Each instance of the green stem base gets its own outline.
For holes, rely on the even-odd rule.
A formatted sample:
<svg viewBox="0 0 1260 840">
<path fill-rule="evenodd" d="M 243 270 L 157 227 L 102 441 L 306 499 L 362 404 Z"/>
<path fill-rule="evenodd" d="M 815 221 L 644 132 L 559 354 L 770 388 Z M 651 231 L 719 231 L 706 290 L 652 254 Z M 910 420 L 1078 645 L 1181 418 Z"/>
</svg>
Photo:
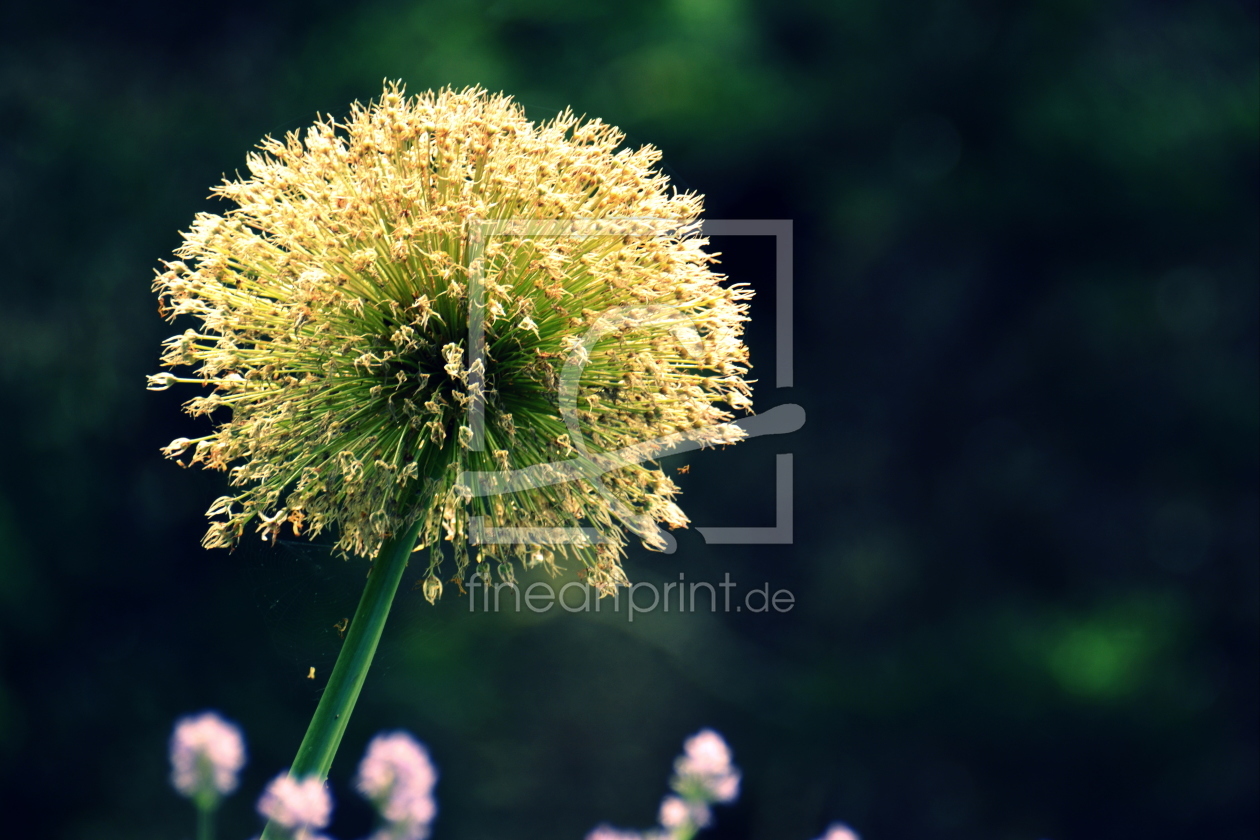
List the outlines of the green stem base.
<svg viewBox="0 0 1260 840">
<path fill-rule="evenodd" d="M 413 526 L 385 543 L 373 564 L 362 595 L 330 677 L 289 773 L 291 777 L 301 780 L 316 775 L 322 781 L 326 779 L 377 648 L 388 614 L 421 527 L 418 520 Z M 260 840 L 283 840 L 291 835 L 286 829 L 269 822 Z"/>
<path fill-rule="evenodd" d="M 215 810 L 211 807 L 197 807 L 197 840 L 213 840 L 213 811 Z"/>
</svg>

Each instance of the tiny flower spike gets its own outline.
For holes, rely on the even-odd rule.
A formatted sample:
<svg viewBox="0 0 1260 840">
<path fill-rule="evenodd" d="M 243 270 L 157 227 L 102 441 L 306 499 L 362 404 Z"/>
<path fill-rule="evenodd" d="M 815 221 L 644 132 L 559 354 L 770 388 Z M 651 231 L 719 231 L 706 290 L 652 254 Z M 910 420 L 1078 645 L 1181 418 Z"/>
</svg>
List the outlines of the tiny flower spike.
<svg viewBox="0 0 1260 840">
<path fill-rule="evenodd" d="M 213 809 L 221 797 L 236 789 L 238 774 L 246 760 L 243 739 L 239 728 L 210 711 L 200 715 L 182 718 L 177 723 L 170 741 L 170 758 L 172 766 L 172 784 L 180 794 L 193 800 L 200 811 Z"/>
<path fill-rule="evenodd" d="M 556 571 L 565 560 L 603 594 L 627 582 L 620 565 L 628 530 L 654 550 L 669 545 L 657 526 L 682 527 L 689 521 L 673 501 L 679 488 L 650 462 L 674 443 L 730 444 L 745 436 L 730 420 L 751 409 L 746 348 L 741 340 L 750 290 L 722 284 L 696 231 L 702 198 L 671 189 L 654 148 L 621 149 L 622 132 L 566 111 L 548 122 L 531 122 L 510 98 L 478 89 L 407 95 L 394 83 L 373 104 L 353 106 L 344 124 L 325 118 L 301 134 L 265 140 L 248 161 L 252 177 L 227 181 L 212 192 L 237 204 L 222 215 L 200 214 L 155 282 L 163 313 L 201 322 L 166 340 L 163 367 L 192 367 L 191 375 L 157 374 L 148 379 L 154 391 L 187 382 L 210 390 L 185 404 L 189 414 L 216 418 L 214 434 L 165 447 L 166 456 L 228 472 L 232 492 L 213 503 L 206 547 L 234 547 L 251 528 L 272 541 L 287 527 L 313 536 L 332 528 L 342 552 L 373 558 L 388 540 L 418 522 L 417 548 L 430 548 L 426 580 L 441 580 L 442 546 L 448 543 L 461 579 L 471 563 L 469 544 L 478 545 L 477 571 L 511 578 L 510 558 Z M 425 596 L 438 598 L 440 585 L 425 583 Z"/>
<path fill-rule="evenodd" d="M 705 729 L 685 741 L 683 755 L 678 757 L 670 784 L 677 795 L 668 795 L 662 800 L 658 813 L 658 828 L 640 833 L 623 831 L 602 825 L 588 833 L 586 840 L 689 840 L 712 822 L 711 803 L 731 803 L 738 797 L 740 773 L 731 763 L 731 753 L 724 740 L 714 731 Z"/>
<path fill-rule="evenodd" d="M 731 764 L 730 750 L 721 736 L 712 730 L 705 729 L 688 739 L 684 745 L 684 755 L 679 757 L 675 765 L 675 776 L 671 783 L 674 789 L 689 800 L 701 800 L 709 802 L 730 802 L 738 798 L 740 774 Z"/>
<path fill-rule="evenodd" d="M 258 812 L 294 840 L 324 840 L 323 836 L 313 830 L 325 828 L 330 821 L 332 808 L 331 798 L 322 781 L 316 777 L 309 777 L 300 781 L 287 774 L 280 774 L 269 784 L 258 803 Z"/>
<path fill-rule="evenodd" d="M 373 739 L 360 766 L 356 788 L 373 803 L 385 824 L 369 840 L 425 840 L 437 811 L 432 792 L 438 776 L 425 749 L 407 733 L 381 734 Z"/>
<path fill-rule="evenodd" d="M 243 739 L 239 728 L 225 721 L 212 711 L 183 718 L 177 722 L 170 741 L 170 756 L 172 767 L 172 783 L 178 792 L 191 799 L 197 811 L 197 840 L 210 840 L 213 836 L 213 816 L 221 798 L 236 789 L 238 773 L 246 761 Z"/>
</svg>

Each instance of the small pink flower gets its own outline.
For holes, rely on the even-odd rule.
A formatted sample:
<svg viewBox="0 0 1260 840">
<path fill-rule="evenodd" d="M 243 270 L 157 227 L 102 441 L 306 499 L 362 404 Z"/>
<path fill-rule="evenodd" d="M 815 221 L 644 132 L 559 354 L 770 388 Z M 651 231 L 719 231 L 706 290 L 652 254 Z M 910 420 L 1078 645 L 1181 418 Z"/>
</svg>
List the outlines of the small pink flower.
<svg viewBox="0 0 1260 840">
<path fill-rule="evenodd" d="M 438 776 L 424 747 L 405 732 L 377 735 L 372 741 L 360 766 L 356 787 L 365 796 L 376 804 L 380 814 L 390 824 L 375 834 L 372 840 L 424 840 L 437 811 L 432 792 Z"/>
<path fill-rule="evenodd" d="M 704 729 L 684 742 L 685 755 L 679 759 L 678 768 L 679 772 L 689 775 L 714 775 L 729 772 L 731 763 L 731 755 L 728 747 L 720 735 L 710 729 Z"/>
<path fill-rule="evenodd" d="M 172 766 L 172 784 L 182 795 L 211 802 L 235 789 L 237 785 L 237 775 L 246 761 L 243 739 L 239 728 L 210 711 L 197 716 L 185 717 L 178 721 L 170 741 L 170 755 Z"/>
<path fill-rule="evenodd" d="M 704 729 L 684 742 L 684 755 L 677 760 L 675 767 L 679 783 L 686 785 L 690 783 L 699 785 L 712 802 L 732 802 L 738 797 L 740 773 L 731 763 L 731 754 L 728 746 L 719 734 L 710 729 Z"/>
<path fill-rule="evenodd" d="M 585 840 L 643 840 L 643 836 L 637 832 L 615 829 L 607 825 L 600 825 L 586 835 Z"/>
<path fill-rule="evenodd" d="M 667 829 L 676 829 L 685 827 L 702 828 L 707 826 L 711 820 L 711 812 L 706 804 L 702 802 L 689 802 L 677 796 L 667 796 L 662 800 L 658 816 L 658 821 L 661 826 Z"/>
<path fill-rule="evenodd" d="M 859 836 L 846 825 L 841 823 L 835 823 L 829 826 L 825 835 L 818 840 L 859 840 Z"/>
<path fill-rule="evenodd" d="M 688 823 L 690 819 L 690 809 L 684 800 L 676 796 L 667 796 L 663 800 L 660 807 L 658 819 L 660 825 L 666 828 L 678 828 Z"/>
<path fill-rule="evenodd" d="M 283 772 L 269 784 L 258 803 L 258 810 L 261 815 L 289 830 L 303 832 L 297 836 L 309 837 L 308 830 L 326 827 L 330 820 L 332 808 L 331 797 L 321 780 L 315 775 L 299 781 Z"/>
</svg>

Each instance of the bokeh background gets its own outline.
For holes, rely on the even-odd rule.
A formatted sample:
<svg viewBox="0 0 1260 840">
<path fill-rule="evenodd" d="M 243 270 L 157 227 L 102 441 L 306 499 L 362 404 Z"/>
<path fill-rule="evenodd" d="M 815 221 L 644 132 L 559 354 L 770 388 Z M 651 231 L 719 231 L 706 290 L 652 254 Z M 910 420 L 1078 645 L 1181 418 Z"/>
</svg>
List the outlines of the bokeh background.
<svg viewBox="0 0 1260 840">
<path fill-rule="evenodd" d="M 176 716 L 212 707 L 244 726 L 252 756 L 240 793 L 223 806 L 220 837 L 247 837 L 260 827 L 251 807 L 264 782 L 290 762 L 337 647 L 331 625 L 352 610 L 364 569 L 299 545 L 206 553 L 197 543 L 223 475 L 179 470 L 156 450 L 195 426 L 177 408 L 191 393 L 144 391 L 165 335 L 149 282 L 215 184 L 263 136 L 300 128 L 401 78 L 413 89 L 478 84 L 513 94 L 540 120 L 568 107 L 622 126 L 633 144 L 657 144 L 677 185 L 706 194 L 710 217 L 795 220 L 795 386 L 775 389 L 773 255 L 769 239 L 713 240 L 728 275 L 761 291 L 750 332 L 761 408 L 797 402 L 808 414 L 801 431 L 673 461 L 695 525 L 774 525 L 774 456 L 794 453 L 795 543 L 782 546 L 708 546 L 691 530 L 671 557 L 634 550 L 627 566 L 636 581 L 721 580 L 794 592 L 789 614 L 480 614 L 452 592 L 435 608 L 404 591 L 332 775 L 339 838 L 366 835 L 370 816 L 349 790 L 355 762 L 374 732 L 404 727 L 428 744 L 440 769 L 438 840 L 580 838 L 597 823 L 649 827 L 681 740 L 705 725 L 725 733 L 746 776 L 741 801 L 719 811 L 713 840 L 811 840 L 842 818 L 869 840 L 909 838 L 1254 838 L 1258 824 L 1258 165 L 1258 20 L 1254 3 L 749 0 L 362 2 L 95 3 L 52 0 L 0 10 L 0 826 L 27 836 L 95 840 L 191 837 L 192 812 L 167 786 L 166 743 Z"/>
</svg>

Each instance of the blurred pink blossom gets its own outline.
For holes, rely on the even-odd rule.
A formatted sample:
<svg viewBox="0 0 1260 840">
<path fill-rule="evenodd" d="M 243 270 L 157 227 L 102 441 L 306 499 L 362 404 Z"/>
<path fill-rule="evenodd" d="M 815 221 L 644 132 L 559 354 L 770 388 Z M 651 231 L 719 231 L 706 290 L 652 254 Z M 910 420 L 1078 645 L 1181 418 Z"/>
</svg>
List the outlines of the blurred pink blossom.
<svg viewBox="0 0 1260 840">
<path fill-rule="evenodd" d="M 643 835 L 637 832 L 614 829 L 607 825 L 600 825 L 586 835 L 585 840 L 643 840 Z"/>
<path fill-rule="evenodd" d="M 370 744 L 360 766 L 356 787 L 365 796 L 375 803 L 381 816 L 389 824 L 373 835 L 372 840 L 423 840 L 428 834 L 437 809 L 432 793 L 438 775 L 424 747 L 406 732 L 377 735 Z"/>
<path fill-rule="evenodd" d="M 658 816 L 658 822 L 664 828 L 672 830 L 685 827 L 696 828 L 706 827 L 711 822 L 711 811 L 705 803 L 696 801 L 688 801 L 676 796 L 667 796 L 662 800 Z"/>
<path fill-rule="evenodd" d="M 177 723 L 170 742 L 170 755 L 172 766 L 172 785 L 184 796 L 212 801 L 236 789 L 237 775 L 246 761 L 243 739 L 239 728 L 210 711 L 199 715 L 182 718 Z"/>
<path fill-rule="evenodd" d="M 859 840 L 859 836 L 846 825 L 841 823 L 834 823 L 828 827 L 827 832 L 818 840 Z"/>
<path fill-rule="evenodd" d="M 711 729 L 704 729 L 684 741 L 684 753 L 675 760 L 675 775 L 669 781 L 676 795 L 668 795 L 662 800 L 658 814 L 658 827 L 644 832 L 627 832 L 602 825 L 591 831 L 584 840 L 678 840 L 692 837 L 698 829 L 707 827 L 712 821 L 711 802 L 733 802 L 739 795 L 740 772 L 732 764 L 731 751 L 720 735 Z"/>
<path fill-rule="evenodd" d="M 711 801 L 720 802 L 730 802 L 738 798 L 740 773 L 731 763 L 731 754 L 728 746 L 719 734 L 710 729 L 704 729 L 684 742 L 684 755 L 676 760 L 675 769 L 679 782 L 684 785 L 690 782 L 697 784 L 704 790 Z"/>
<path fill-rule="evenodd" d="M 682 799 L 676 796 L 668 796 L 663 799 L 659 810 L 658 821 L 664 828 L 678 828 L 690 822 L 690 810 L 687 803 Z"/>
<path fill-rule="evenodd" d="M 331 797 L 321 780 L 315 775 L 299 781 L 283 772 L 269 784 L 258 803 L 258 813 L 281 826 L 295 832 L 295 838 L 315 838 L 308 830 L 326 827 L 330 820 L 332 808 Z"/>
</svg>

